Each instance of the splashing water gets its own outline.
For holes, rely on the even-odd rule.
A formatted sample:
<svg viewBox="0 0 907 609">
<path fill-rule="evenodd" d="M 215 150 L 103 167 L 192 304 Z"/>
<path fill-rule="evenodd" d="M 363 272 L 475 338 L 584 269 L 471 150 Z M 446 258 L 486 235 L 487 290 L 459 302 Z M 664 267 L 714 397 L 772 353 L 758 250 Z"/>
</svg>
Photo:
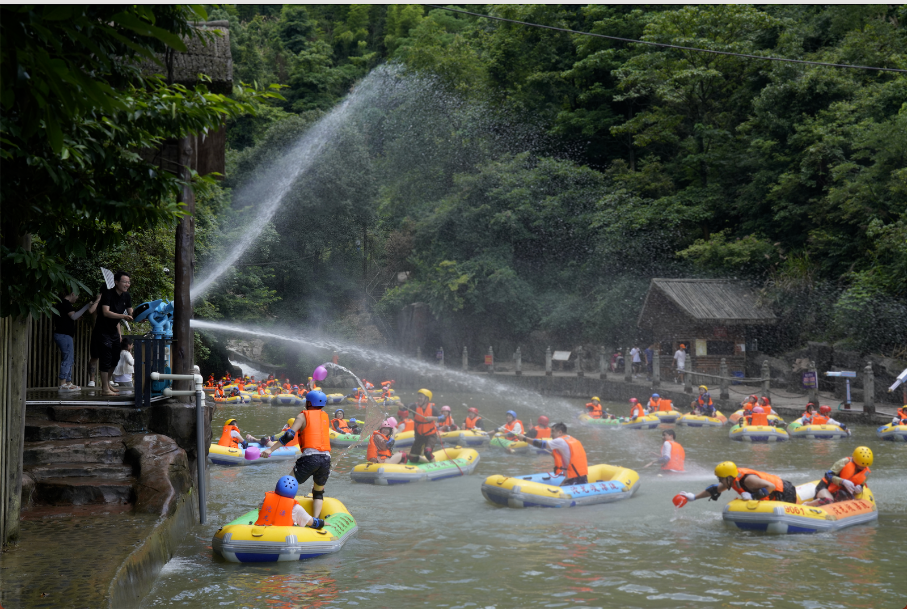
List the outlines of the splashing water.
<svg viewBox="0 0 907 609">
<path fill-rule="evenodd" d="M 556 411 L 566 420 L 576 417 L 576 407 L 565 400 L 542 396 L 536 392 L 494 381 L 483 376 L 441 367 L 401 355 L 365 348 L 328 338 L 316 338 L 311 336 L 287 333 L 281 334 L 232 324 L 193 319 L 190 325 L 197 330 L 221 331 L 255 336 L 290 342 L 312 349 L 334 351 L 350 354 L 362 359 L 390 364 L 413 370 L 422 374 L 442 377 L 452 384 L 463 389 L 494 395 L 501 400 L 538 410 L 544 402 L 544 413 L 550 416 Z"/>
<path fill-rule="evenodd" d="M 326 368 L 335 369 L 348 374 L 353 378 L 360 389 L 362 395 L 367 396 L 366 414 L 364 422 L 359 433 L 360 441 L 350 446 L 341 452 L 336 458 L 332 458 L 333 467 L 338 463 L 353 449 L 368 441 L 373 432 L 377 430 L 382 422 L 387 416 L 387 412 L 382 409 L 363 385 L 358 376 L 347 368 L 331 362 L 327 362 L 323 364 Z"/>
</svg>

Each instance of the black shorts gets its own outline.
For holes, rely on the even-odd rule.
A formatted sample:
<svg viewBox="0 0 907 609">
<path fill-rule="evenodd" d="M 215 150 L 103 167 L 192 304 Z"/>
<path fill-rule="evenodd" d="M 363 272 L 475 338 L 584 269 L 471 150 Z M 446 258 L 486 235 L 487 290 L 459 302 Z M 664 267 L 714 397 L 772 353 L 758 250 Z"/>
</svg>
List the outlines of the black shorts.
<svg viewBox="0 0 907 609">
<path fill-rule="evenodd" d="M 121 339 L 118 333 L 112 334 L 106 334 L 98 332 L 93 332 L 91 337 L 90 346 L 90 355 L 92 359 L 98 358 L 99 362 L 99 370 L 102 372 L 111 372 L 119 361 L 120 343 Z"/>
<path fill-rule="evenodd" d="M 580 476 L 572 478 L 566 479 L 562 482 L 560 486 L 570 486 L 577 485 L 588 484 L 587 476 L 583 475 L 585 476 Z"/>
<path fill-rule="evenodd" d="M 797 494 L 795 486 L 790 482 L 786 480 L 782 480 L 783 486 L 783 492 L 773 491 L 769 496 L 770 500 L 796 504 L 797 502 Z"/>
<path fill-rule="evenodd" d="M 315 485 L 321 486 L 325 486 L 330 474 L 331 468 L 331 456 L 318 454 L 316 455 L 306 455 L 298 458 L 293 470 L 293 474 L 299 484 L 303 484 L 311 476 Z"/>
<path fill-rule="evenodd" d="M 432 434 L 430 435 L 415 435 L 413 444 L 409 451 L 409 454 L 416 456 L 422 455 L 424 449 L 428 449 L 430 453 L 437 441 L 437 434 Z"/>
</svg>

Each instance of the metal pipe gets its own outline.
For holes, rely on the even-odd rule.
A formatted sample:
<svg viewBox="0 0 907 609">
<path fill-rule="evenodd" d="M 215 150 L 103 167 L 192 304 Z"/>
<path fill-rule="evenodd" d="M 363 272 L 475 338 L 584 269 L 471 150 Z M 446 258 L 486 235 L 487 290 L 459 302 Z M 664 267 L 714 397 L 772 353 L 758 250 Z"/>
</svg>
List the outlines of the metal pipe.
<svg viewBox="0 0 907 609">
<path fill-rule="evenodd" d="M 206 466 L 206 455 L 204 443 L 204 419 L 203 406 L 205 399 L 203 390 L 199 389 L 196 393 L 196 421 L 197 431 L 196 435 L 197 443 L 197 462 L 198 492 L 199 512 L 200 524 L 206 524 L 206 486 L 204 477 Z"/>
</svg>

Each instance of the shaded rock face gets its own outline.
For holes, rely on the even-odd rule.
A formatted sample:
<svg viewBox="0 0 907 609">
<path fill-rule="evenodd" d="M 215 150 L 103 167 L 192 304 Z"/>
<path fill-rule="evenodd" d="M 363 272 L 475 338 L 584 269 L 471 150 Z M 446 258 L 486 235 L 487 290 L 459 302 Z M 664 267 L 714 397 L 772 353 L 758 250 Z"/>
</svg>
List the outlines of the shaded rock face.
<svg viewBox="0 0 907 609">
<path fill-rule="evenodd" d="M 125 438 L 126 451 L 125 460 L 133 466 L 136 478 L 135 491 L 135 511 L 142 513 L 155 513 L 167 516 L 175 509 L 179 497 L 191 487 L 192 481 L 186 452 L 171 438 L 158 434 L 136 435 Z"/>
<path fill-rule="evenodd" d="M 190 469 L 190 474 L 193 484 L 197 482 L 197 471 L 196 462 L 198 458 L 195 428 L 196 413 L 194 404 L 184 404 L 174 400 L 153 405 L 149 427 L 152 431 L 172 439 L 179 447 L 185 451 Z M 211 423 L 214 409 L 212 405 L 205 405 L 204 416 L 204 443 L 206 454 L 202 455 L 202 459 L 207 459 L 207 447 L 211 444 L 212 438 Z"/>
</svg>

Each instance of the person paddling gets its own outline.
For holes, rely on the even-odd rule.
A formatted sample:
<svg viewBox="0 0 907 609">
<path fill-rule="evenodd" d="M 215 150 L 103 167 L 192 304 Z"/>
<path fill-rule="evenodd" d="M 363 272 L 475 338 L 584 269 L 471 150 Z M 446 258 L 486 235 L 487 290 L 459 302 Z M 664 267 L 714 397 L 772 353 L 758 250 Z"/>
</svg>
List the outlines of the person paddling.
<svg viewBox="0 0 907 609">
<path fill-rule="evenodd" d="M 567 434 L 567 426 L 560 422 L 551 426 L 551 439 L 533 439 L 521 434 L 514 434 L 521 439 L 528 442 L 534 447 L 551 451 L 554 458 L 555 468 L 553 473 L 557 476 L 565 476 L 560 486 L 567 486 L 588 484 L 588 465 L 585 451 L 580 441 Z"/>
</svg>

